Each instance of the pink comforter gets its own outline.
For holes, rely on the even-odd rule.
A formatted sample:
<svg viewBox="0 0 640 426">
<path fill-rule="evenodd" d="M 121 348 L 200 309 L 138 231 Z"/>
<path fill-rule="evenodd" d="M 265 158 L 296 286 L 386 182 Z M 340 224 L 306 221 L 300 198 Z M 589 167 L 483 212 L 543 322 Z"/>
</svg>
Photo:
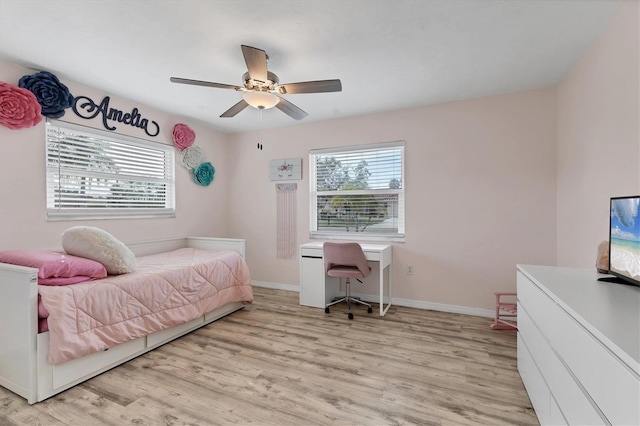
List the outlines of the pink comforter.
<svg viewBox="0 0 640 426">
<path fill-rule="evenodd" d="M 237 252 L 201 250 L 190 248 L 183 248 L 175 251 L 136 258 L 137 263 L 135 272 L 84 283 L 60 287 L 39 286 L 43 304 L 49 313 L 48 321 L 50 336 L 49 363 L 58 364 L 197 318 L 230 302 L 238 301 L 250 304 L 253 300 L 250 273 L 244 260 Z"/>
</svg>

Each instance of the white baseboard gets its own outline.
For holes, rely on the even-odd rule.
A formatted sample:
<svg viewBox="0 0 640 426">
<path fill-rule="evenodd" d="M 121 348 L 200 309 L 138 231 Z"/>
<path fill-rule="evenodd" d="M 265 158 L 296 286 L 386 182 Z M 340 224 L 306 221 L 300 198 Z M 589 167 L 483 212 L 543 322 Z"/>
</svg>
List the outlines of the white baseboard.
<svg viewBox="0 0 640 426">
<path fill-rule="evenodd" d="M 484 317 L 490 318 L 494 318 L 495 314 L 494 310 L 485 309 L 454 305 L 445 304 L 408 299 L 392 298 L 392 305 L 445 312 Z M 292 285 L 253 280 L 252 285 L 258 287 L 262 287 L 281 290 L 299 292 L 300 288 L 296 285 Z M 361 294 L 353 293 L 353 297 L 359 297 L 364 301 L 378 303 L 379 299 L 376 295 L 366 294 Z"/>
<path fill-rule="evenodd" d="M 492 318 L 495 316 L 495 311 L 486 309 L 476 308 L 457 305 L 453 305 L 431 302 L 417 301 L 415 300 L 392 298 L 392 305 L 394 304 L 400 306 L 431 310 L 468 315 Z"/>
<path fill-rule="evenodd" d="M 262 281 L 252 280 L 252 285 L 258 287 L 262 287 L 280 290 L 299 292 L 300 291 L 299 286 L 295 285 L 291 285 L 279 283 L 268 282 Z"/>
<path fill-rule="evenodd" d="M 476 316 L 494 318 L 495 314 L 495 310 L 490 310 L 463 306 L 421 301 L 409 299 L 392 298 L 392 305 L 408 307 L 420 309 L 430 310 Z M 378 303 L 380 298 L 375 295 L 367 294 L 359 294 L 353 293 L 353 297 L 359 297 L 364 301 Z"/>
</svg>

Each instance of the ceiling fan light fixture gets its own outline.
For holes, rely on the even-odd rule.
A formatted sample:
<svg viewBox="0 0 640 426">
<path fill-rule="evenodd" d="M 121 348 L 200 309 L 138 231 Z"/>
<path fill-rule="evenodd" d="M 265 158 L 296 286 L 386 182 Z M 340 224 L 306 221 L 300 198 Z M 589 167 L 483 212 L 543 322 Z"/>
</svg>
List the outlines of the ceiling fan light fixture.
<svg viewBox="0 0 640 426">
<path fill-rule="evenodd" d="M 258 109 L 269 109 L 277 105 L 279 101 L 279 97 L 274 94 L 269 92 L 257 91 L 247 91 L 242 94 L 244 100 L 251 106 Z"/>
<path fill-rule="evenodd" d="M 277 106 L 281 112 L 296 120 L 302 120 L 309 115 L 303 110 L 279 95 L 305 93 L 342 92 L 342 87 L 340 79 L 297 82 L 280 85 L 278 76 L 267 69 L 268 56 L 264 50 L 245 45 L 240 45 L 247 69 L 242 78 L 243 86 L 217 83 L 205 81 L 171 77 L 170 81 L 176 83 L 235 90 L 237 92 L 242 92 L 243 99 L 239 101 L 221 115 L 221 119 L 235 116 L 249 106 L 260 110 L 267 109 Z"/>
</svg>

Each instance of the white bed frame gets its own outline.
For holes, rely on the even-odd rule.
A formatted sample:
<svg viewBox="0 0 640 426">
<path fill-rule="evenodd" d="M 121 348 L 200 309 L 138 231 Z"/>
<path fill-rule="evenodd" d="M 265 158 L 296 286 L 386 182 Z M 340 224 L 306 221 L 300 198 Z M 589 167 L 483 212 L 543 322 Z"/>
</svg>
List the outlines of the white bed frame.
<svg viewBox="0 0 640 426">
<path fill-rule="evenodd" d="M 38 333 L 38 311 L 37 302 L 38 288 L 37 277 L 38 269 L 0 263 L 0 385 L 25 398 L 30 405 L 39 402 L 170 341 L 242 308 L 243 304 L 239 302 L 230 303 L 195 320 L 118 345 L 102 352 L 96 353 L 58 365 L 48 363 L 49 332 Z M 244 258 L 245 254 L 245 240 L 197 237 L 189 237 L 129 244 L 127 245 L 137 257 L 170 251 L 187 247 L 202 249 L 236 251 Z"/>
</svg>

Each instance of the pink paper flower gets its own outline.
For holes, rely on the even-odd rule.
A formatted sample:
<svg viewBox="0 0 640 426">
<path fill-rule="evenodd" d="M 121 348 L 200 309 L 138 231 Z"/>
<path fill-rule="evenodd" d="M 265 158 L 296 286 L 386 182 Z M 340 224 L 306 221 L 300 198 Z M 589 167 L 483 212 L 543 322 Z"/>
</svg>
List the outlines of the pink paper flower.
<svg viewBox="0 0 640 426">
<path fill-rule="evenodd" d="M 181 151 L 193 144 L 195 140 L 195 133 L 190 127 L 185 124 L 179 123 L 174 126 L 173 131 L 173 142 Z"/>
<path fill-rule="evenodd" d="M 41 112 L 41 107 L 37 100 L 36 96 L 28 90 L 0 81 L 0 124 L 11 129 L 18 129 L 32 127 L 39 123 L 42 119 Z"/>
</svg>

